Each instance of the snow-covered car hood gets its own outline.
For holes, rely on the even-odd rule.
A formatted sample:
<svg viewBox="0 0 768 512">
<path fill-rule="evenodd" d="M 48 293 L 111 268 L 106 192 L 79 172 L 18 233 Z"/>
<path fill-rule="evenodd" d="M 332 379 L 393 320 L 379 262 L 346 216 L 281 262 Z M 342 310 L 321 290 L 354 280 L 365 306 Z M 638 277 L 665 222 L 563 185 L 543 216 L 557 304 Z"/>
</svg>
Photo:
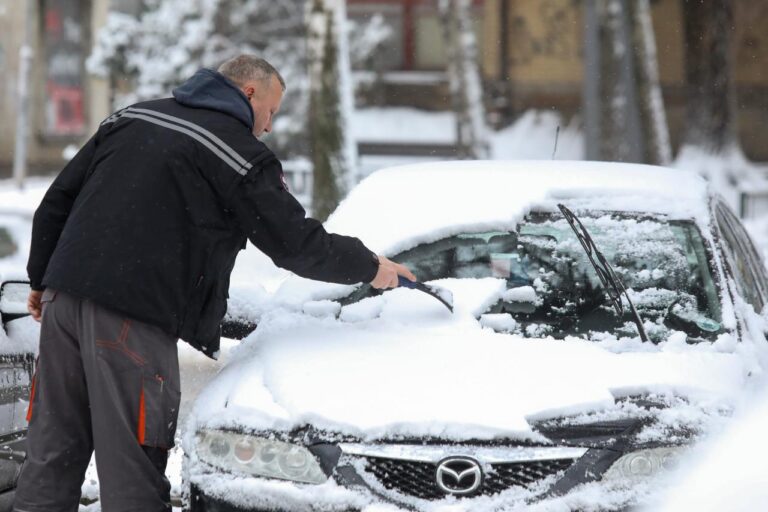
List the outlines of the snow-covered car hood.
<svg viewBox="0 0 768 512">
<path fill-rule="evenodd" d="M 608 340 L 598 343 L 575 338 L 563 340 L 522 338 L 493 331 L 476 317 L 504 291 L 504 281 L 492 279 L 444 280 L 434 282 L 452 290 L 456 302 L 454 315 L 431 297 L 412 290 L 398 289 L 342 307 L 337 302 L 325 301 L 304 304 L 303 311 L 274 310 L 264 315 L 257 331 L 230 355 L 232 361 L 198 398 L 195 415 L 197 426 L 254 430 L 286 430 L 306 425 L 367 439 L 396 436 L 427 436 L 448 439 L 535 438 L 531 421 L 610 409 L 619 397 L 649 392 L 691 397 L 729 397 L 742 389 L 749 371 L 743 358 L 731 352 L 737 344 L 729 333 L 713 344 L 686 345 L 684 333 L 677 333 L 660 345 L 641 344 L 638 340 Z"/>
</svg>

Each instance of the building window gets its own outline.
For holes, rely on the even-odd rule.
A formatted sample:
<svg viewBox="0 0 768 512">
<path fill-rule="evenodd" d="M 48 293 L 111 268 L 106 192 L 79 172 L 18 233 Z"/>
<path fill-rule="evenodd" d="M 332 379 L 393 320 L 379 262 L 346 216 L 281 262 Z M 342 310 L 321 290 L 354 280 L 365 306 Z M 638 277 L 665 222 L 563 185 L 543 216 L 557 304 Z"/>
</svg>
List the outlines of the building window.
<svg viewBox="0 0 768 512">
<path fill-rule="evenodd" d="M 445 70 L 446 59 L 442 28 L 437 8 L 437 0 L 348 0 L 347 12 L 350 19 L 363 24 L 374 14 L 381 15 L 393 32 L 382 57 L 386 60 L 385 70 Z M 482 25 L 482 10 L 483 0 L 473 0 L 473 12 L 479 44 L 480 40 L 479 36 Z"/>
<path fill-rule="evenodd" d="M 84 108 L 85 84 L 85 72 L 84 67 L 87 19 L 89 11 L 81 0 L 44 0 L 42 14 L 43 29 L 42 34 L 45 57 L 45 113 L 44 134 L 51 136 L 82 136 L 87 128 Z"/>
<path fill-rule="evenodd" d="M 403 30 L 403 9 L 399 2 L 358 2 L 350 1 L 347 8 L 348 18 L 353 22 L 360 25 L 366 25 L 375 14 L 381 17 L 386 27 L 390 30 L 391 34 L 381 50 L 376 55 L 376 65 L 383 71 L 401 69 L 404 61 Z"/>
</svg>

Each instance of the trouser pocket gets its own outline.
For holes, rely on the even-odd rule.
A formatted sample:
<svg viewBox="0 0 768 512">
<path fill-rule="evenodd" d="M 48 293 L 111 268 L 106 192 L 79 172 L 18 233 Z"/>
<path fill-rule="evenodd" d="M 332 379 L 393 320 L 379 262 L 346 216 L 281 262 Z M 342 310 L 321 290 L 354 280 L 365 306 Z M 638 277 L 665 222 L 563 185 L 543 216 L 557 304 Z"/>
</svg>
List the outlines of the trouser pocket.
<svg viewBox="0 0 768 512">
<path fill-rule="evenodd" d="M 139 412 L 137 434 L 139 443 L 144 446 L 171 449 L 174 445 L 174 438 L 177 425 L 180 397 L 180 392 L 176 383 L 166 375 L 153 371 L 145 370 L 142 374 L 142 383 L 139 401 Z"/>
</svg>

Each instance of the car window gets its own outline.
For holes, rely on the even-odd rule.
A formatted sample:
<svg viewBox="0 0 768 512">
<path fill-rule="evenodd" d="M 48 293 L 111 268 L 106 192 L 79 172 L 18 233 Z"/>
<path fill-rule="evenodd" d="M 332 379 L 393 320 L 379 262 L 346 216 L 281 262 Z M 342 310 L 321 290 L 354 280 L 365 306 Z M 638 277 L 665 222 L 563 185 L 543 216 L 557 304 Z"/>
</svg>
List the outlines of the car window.
<svg viewBox="0 0 768 512">
<path fill-rule="evenodd" d="M 758 311 L 762 311 L 768 291 L 768 283 L 762 261 L 749 236 L 736 216 L 723 204 L 718 204 L 716 208 L 716 219 L 737 288 L 741 296 Z"/>
<path fill-rule="evenodd" d="M 558 338 L 574 336 L 600 340 L 607 334 L 617 336 L 636 336 L 636 329 L 627 313 L 619 319 L 605 294 L 599 279 L 572 230 L 564 218 L 558 214 L 538 214 L 530 216 L 510 232 L 465 233 L 420 246 L 396 256 L 395 260 L 408 266 L 423 282 L 444 278 L 478 278 L 495 277 L 506 281 L 507 293 L 484 313 L 508 313 L 516 320 L 517 332 L 524 336 L 539 337 L 548 335 Z M 698 228 L 691 222 L 602 214 L 579 217 L 624 284 L 644 321 L 654 323 L 647 334 L 656 341 L 663 339 L 673 330 L 686 330 L 692 337 L 712 338 L 721 331 L 721 314 L 718 290 L 712 277 L 711 262 Z"/>
<path fill-rule="evenodd" d="M 12 255 L 16 253 L 18 249 L 13 239 L 8 231 L 4 228 L 0 226 L 0 258 L 4 258 Z"/>
</svg>

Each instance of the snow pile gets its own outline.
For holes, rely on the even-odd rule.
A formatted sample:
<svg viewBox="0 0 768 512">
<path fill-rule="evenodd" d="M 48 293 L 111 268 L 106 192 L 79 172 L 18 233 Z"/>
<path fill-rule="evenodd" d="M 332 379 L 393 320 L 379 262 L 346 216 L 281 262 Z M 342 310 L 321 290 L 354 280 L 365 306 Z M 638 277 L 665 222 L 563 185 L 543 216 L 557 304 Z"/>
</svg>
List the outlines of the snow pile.
<svg viewBox="0 0 768 512">
<path fill-rule="evenodd" d="M 584 155 L 583 136 L 577 123 L 573 121 L 567 124 L 558 113 L 547 111 L 528 110 L 509 126 L 489 134 L 491 145 L 491 158 L 498 160 L 550 160 L 554 157 L 558 160 L 582 160 Z M 457 125 L 455 114 L 451 111 L 426 111 L 408 107 L 368 107 L 355 109 L 351 122 L 353 137 L 360 143 L 455 146 L 457 139 L 456 129 Z M 405 163 L 409 158 L 399 157 L 399 163 Z M 363 158 L 370 159 L 370 155 Z"/>
<path fill-rule="evenodd" d="M 24 188 L 20 189 L 10 180 L 0 180 L 0 214 L 5 213 L 11 213 L 29 216 L 30 218 L 41 202 L 44 195 L 53 180 L 51 178 L 31 177 L 25 180 Z"/>
<path fill-rule="evenodd" d="M 574 120 L 566 124 L 559 114 L 549 111 L 529 110 L 520 116 L 512 125 L 492 134 L 492 158 L 499 160 L 521 159 L 532 160 L 582 160 L 584 156 L 584 147 L 583 136 L 578 125 Z"/>
<path fill-rule="evenodd" d="M 359 237 L 371 249 L 384 254 L 393 254 L 412 247 L 419 243 L 432 241 L 468 230 L 502 230 L 511 227 L 533 208 L 555 209 L 557 202 L 562 202 L 574 210 L 594 208 L 617 211 L 644 211 L 670 215 L 674 217 L 699 219 L 706 226 L 706 182 L 696 174 L 643 165 L 585 162 L 483 161 L 479 162 L 441 162 L 391 168 L 374 173 L 359 184 L 342 202 L 326 223 L 327 230 Z"/>
<path fill-rule="evenodd" d="M 735 211 L 739 209 L 741 192 L 759 189 L 765 190 L 768 185 L 762 168 L 748 161 L 740 148 L 732 147 L 720 154 L 714 154 L 702 148 L 691 146 L 684 146 L 680 151 L 675 160 L 674 167 L 699 173 L 711 183 L 713 189 L 718 191 Z"/>
<path fill-rule="evenodd" d="M 0 243 L 4 244 L 9 243 L 15 251 L 12 253 L 0 258 L 0 280 L 4 281 L 11 280 L 27 280 L 26 271 L 26 266 L 31 238 L 31 219 L 25 215 L 13 215 L 0 213 L 0 230 L 4 231 L 0 234 L 3 238 Z M 5 238 L 10 236 L 10 241 Z"/>
<path fill-rule="evenodd" d="M 455 115 L 450 111 L 428 112 L 406 107 L 394 107 L 380 108 L 373 107 L 356 109 L 351 119 L 351 127 L 353 138 L 361 143 L 412 144 L 420 144 L 453 145 L 456 140 L 456 128 Z"/>
<path fill-rule="evenodd" d="M 696 510 L 702 512 L 712 512 L 726 510 L 733 512 L 744 512 L 768 509 L 768 489 L 765 485 L 765 476 L 768 472 L 768 460 L 763 456 L 767 448 L 765 434 L 768 427 L 768 391 L 764 389 L 755 396 L 747 396 L 740 411 L 725 431 L 712 435 L 708 441 L 701 444 L 682 463 L 672 479 L 664 496 L 658 498 L 644 510 L 648 512 L 670 512 L 684 510 Z"/>
<path fill-rule="evenodd" d="M 581 339 L 527 339 L 486 330 L 474 317 L 503 293 L 503 280 L 445 280 L 434 282 L 452 291 L 456 300 L 453 316 L 433 298 L 412 290 L 395 289 L 362 305 L 346 306 L 338 315 L 353 322 L 336 320 L 337 309 L 324 302 L 310 305 L 310 314 L 283 311 L 267 313 L 258 331 L 233 353 L 233 362 L 202 395 L 196 406 L 197 426 L 218 427 L 246 426 L 253 429 L 288 429 L 309 423 L 317 427 L 370 439 L 394 436 L 431 436 L 454 439 L 507 437 L 536 438 L 529 421 L 612 408 L 616 398 L 645 392 L 674 393 L 694 398 L 725 399 L 739 393 L 753 367 L 737 354 L 720 351 L 707 344 L 684 350 L 672 341 L 649 347 L 644 352 L 607 350 L 599 344 Z M 515 397 L 499 408 L 498 397 Z"/>
</svg>

